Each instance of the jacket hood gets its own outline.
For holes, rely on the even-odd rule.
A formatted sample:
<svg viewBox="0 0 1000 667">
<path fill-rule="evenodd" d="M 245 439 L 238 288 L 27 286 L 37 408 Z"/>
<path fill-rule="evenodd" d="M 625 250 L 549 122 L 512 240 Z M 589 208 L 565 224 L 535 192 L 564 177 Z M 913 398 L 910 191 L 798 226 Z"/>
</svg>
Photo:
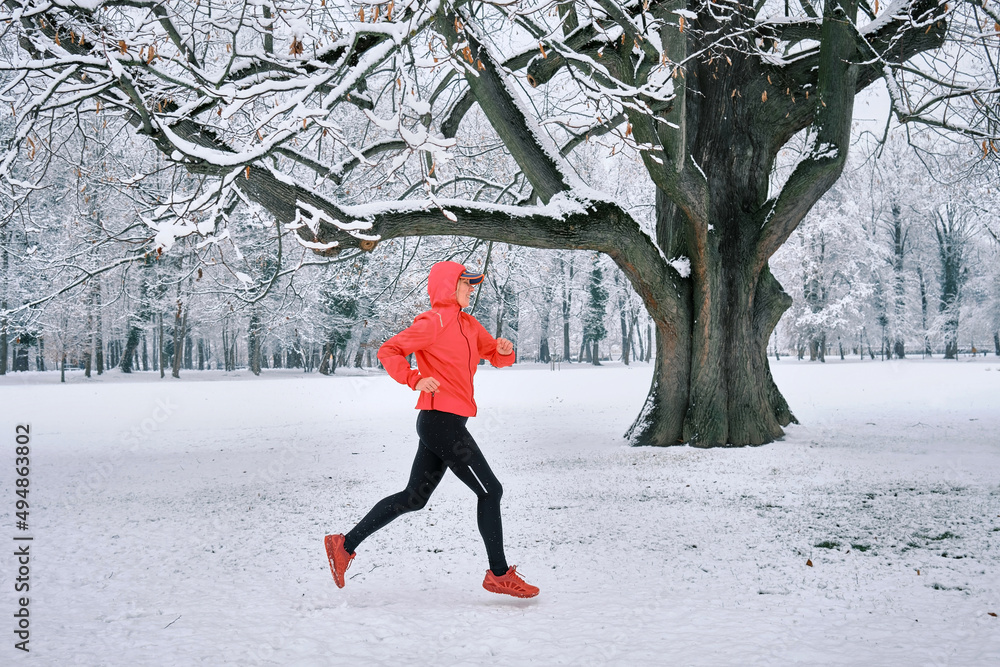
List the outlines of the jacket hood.
<svg viewBox="0 0 1000 667">
<path fill-rule="evenodd" d="M 459 278 L 465 267 L 460 263 L 449 261 L 443 261 L 434 264 L 430 270 L 428 278 L 428 292 L 432 308 L 446 306 L 458 306 L 456 292 Z"/>
</svg>

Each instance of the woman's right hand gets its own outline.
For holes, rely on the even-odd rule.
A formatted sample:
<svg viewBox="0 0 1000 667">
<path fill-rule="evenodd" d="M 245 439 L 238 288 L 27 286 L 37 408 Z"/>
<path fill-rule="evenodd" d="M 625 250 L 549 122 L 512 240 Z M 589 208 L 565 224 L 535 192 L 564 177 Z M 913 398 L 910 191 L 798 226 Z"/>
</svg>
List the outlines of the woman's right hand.
<svg viewBox="0 0 1000 667">
<path fill-rule="evenodd" d="M 415 385 L 416 390 L 430 393 L 434 393 L 439 388 L 440 384 L 435 378 L 431 377 L 421 378 Z"/>
</svg>

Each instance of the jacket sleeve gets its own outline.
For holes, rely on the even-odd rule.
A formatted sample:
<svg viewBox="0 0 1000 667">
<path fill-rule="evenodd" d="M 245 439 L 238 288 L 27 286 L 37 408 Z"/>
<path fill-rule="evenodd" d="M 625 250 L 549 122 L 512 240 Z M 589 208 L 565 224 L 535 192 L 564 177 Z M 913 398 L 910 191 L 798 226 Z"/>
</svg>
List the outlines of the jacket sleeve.
<svg viewBox="0 0 1000 667">
<path fill-rule="evenodd" d="M 432 344 L 437 337 L 439 328 L 438 319 L 421 314 L 417 317 L 412 325 L 386 341 L 378 350 L 377 357 L 390 376 L 398 382 L 414 389 L 421 376 L 418 370 L 411 369 L 407 357 L 414 352 L 424 349 Z"/>
<path fill-rule="evenodd" d="M 475 318 L 470 316 L 477 335 L 477 346 L 480 357 L 489 361 L 494 367 L 501 368 L 513 365 L 515 360 L 515 351 L 508 355 L 503 355 L 497 352 L 497 341 Z"/>
</svg>

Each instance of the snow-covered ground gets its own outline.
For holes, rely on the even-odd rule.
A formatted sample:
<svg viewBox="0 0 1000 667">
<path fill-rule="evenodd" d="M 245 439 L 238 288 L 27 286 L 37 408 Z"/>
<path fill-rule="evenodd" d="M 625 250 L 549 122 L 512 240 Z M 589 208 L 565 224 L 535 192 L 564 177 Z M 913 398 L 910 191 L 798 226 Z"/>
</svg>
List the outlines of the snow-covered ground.
<svg viewBox="0 0 1000 667">
<path fill-rule="evenodd" d="M 415 446 L 413 393 L 383 375 L 326 377 L 274 370 L 261 375 L 188 372 L 182 381 L 145 374 L 92 378 L 28 373 L 0 378 L 0 512 L 8 546 L 14 534 L 14 431 L 16 423 L 31 423 L 31 654 L 14 650 L 13 548 L 2 550 L 2 659 L 50 665 L 584 665 L 1000 665 L 1000 596 L 1000 359 L 775 364 L 773 373 L 800 421 L 784 440 L 764 447 L 722 450 L 628 448 L 621 437 L 641 405 L 650 379 L 650 366 L 484 369 L 476 382 L 480 414 L 469 425 L 503 484 L 507 556 L 542 593 L 532 601 L 496 596 L 480 588 L 487 561 L 476 527 L 474 497 L 455 477 L 447 476 L 426 510 L 403 517 L 360 545 L 345 590 L 335 588 L 321 547 L 324 533 L 346 531 L 378 499 L 403 487 Z"/>
</svg>

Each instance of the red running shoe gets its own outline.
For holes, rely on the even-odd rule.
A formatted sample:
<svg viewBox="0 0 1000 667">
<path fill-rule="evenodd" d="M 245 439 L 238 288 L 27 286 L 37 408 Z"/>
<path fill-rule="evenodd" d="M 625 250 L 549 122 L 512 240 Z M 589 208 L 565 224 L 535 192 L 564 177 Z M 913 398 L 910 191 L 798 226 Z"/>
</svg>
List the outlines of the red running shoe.
<svg viewBox="0 0 1000 667">
<path fill-rule="evenodd" d="M 503 576 L 496 576 L 491 570 L 487 570 L 483 585 L 484 589 L 488 591 L 500 594 L 505 594 L 521 598 L 530 598 L 538 595 L 539 588 L 526 583 L 516 572 L 516 566 L 511 566 Z"/>
<path fill-rule="evenodd" d="M 344 576 L 356 554 L 347 552 L 344 548 L 345 537 L 343 534 L 325 535 L 324 542 L 326 552 L 333 577 L 337 586 L 342 589 L 345 585 L 345 580 Z"/>
</svg>

